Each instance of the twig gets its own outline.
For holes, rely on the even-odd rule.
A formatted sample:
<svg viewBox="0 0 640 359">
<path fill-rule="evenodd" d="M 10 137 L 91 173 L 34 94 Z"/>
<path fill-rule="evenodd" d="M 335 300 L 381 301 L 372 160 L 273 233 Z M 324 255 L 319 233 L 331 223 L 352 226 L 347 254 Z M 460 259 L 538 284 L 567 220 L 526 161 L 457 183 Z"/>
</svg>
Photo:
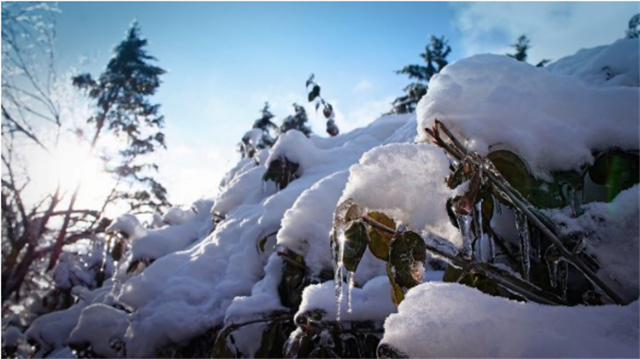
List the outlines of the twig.
<svg viewBox="0 0 640 359">
<path fill-rule="evenodd" d="M 582 271 L 587 278 L 596 286 L 600 288 L 611 300 L 618 304 L 627 304 L 631 302 L 628 298 L 624 298 L 615 291 L 596 274 L 580 257 L 568 250 L 550 227 L 548 222 L 546 225 L 540 218 L 545 218 L 504 179 L 495 175 L 497 171 L 492 171 L 493 165 L 488 161 L 483 159 L 483 163 L 475 163 L 478 168 L 482 169 L 486 166 L 490 166 L 489 170 L 483 171 L 490 182 L 506 195 L 508 200 L 530 220 L 545 236 L 549 238 L 567 260 L 573 265 Z M 436 128 L 442 130 L 449 138 L 453 143 L 457 150 L 453 150 L 448 146 L 443 146 L 444 149 L 455 157 L 459 157 L 459 153 L 469 154 L 468 150 L 461 144 L 442 122 L 436 120 Z M 437 131 L 428 131 L 430 134 L 439 136 Z M 440 137 L 438 143 L 444 143 Z"/>
</svg>

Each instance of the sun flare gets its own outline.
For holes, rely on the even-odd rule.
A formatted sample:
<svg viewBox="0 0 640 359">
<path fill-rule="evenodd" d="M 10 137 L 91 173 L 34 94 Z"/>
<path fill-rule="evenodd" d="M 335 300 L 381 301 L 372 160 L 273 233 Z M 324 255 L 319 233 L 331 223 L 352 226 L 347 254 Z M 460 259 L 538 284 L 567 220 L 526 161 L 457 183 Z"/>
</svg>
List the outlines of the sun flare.
<svg viewBox="0 0 640 359">
<path fill-rule="evenodd" d="M 91 151 L 88 145 L 67 141 L 60 144 L 53 153 L 47 166 L 49 169 L 49 180 L 51 185 L 60 186 L 61 191 L 73 191 L 80 184 L 81 192 L 79 200 L 85 204 L 90 205 L 105 198 L 113 185 L 113 180 L 110 175 L 106 172 L 104 163 L 95 152 Z"/>
</svg>

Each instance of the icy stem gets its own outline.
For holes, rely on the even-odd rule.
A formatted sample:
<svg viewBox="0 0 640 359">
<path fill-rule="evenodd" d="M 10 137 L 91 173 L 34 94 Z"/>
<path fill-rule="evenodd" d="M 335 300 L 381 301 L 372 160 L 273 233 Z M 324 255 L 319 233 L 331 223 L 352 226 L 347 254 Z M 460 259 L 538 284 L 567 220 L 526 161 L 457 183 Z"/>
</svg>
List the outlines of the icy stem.
<svg viewBox="0 0 640 359">
<path fill-rule="evenodd" d="M 528 220 L 526 216 L 518 211 L 516 211 L 516 226 L 519 233 L 520 241 L 520 247 L 521 257 L 523 272 L 523 278 L 528 281 L 529 280 L 530 262 L 530 233 Z"/>
<path fill-rule="evenodd" d="M 463 236 L 463 244 L 462 253 L 465 258 L 470 258 L 472 253 L 472 245 L 473 237 L 471 231 L 471 227 L 472 215 L 457 215 L 457 219 L 460 230 Z"/>
</svg>

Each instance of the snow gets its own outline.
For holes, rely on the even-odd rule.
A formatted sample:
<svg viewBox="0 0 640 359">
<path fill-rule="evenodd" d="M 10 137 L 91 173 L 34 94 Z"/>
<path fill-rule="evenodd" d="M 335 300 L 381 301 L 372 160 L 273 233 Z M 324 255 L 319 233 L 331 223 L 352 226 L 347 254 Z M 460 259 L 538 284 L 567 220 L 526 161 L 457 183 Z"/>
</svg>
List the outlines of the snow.
<svg viewBox="0 0 640 359">
<path fill-rule="evenodd" d="M 426 283 L 411 289 L 399 307 L 397 314 L 392 314 L 385 322 L 385 333 L 382 342 L 402 351 L 410 357 L 430 358 L 453 357 L 530 357 L 534 358 L 553 357 L 639 357 L 639 333 L 638 328 L 639 306 L 637 301 L 627 306 L 565 307 L 545 306 L 534 303 L 524 303 L 487 295 L 467 286 L 445 283 Z"/>
<path fill-rule="evenodd" d="M 186 248 L 209 232 L 212 227 L 210 213 L 213 201 L 201 200 L 194 203 L 194 209 L 186 211 L 178 207 L 173 207 L 164 215 L 163 220 L 168 225 L 158 229 L 147 229 L 142 226 L 137 218 L 129 214 L 121 215 L 107 229 L 108 233 L 118 231 L 126 234 L 131 241 L 132 251 L 132 261 L 140 259 L 149 259 L 153 260 Z"/>
<path fill-rule="evenodd" d="M 560 224 L 564 234 L 575 232 L 582 232 L 587 234 L 585 240 L 585 248 L 586 252 L 596 257 L 600 266 L 599 272 L 607 274 L 615 279 L 627 293 L 629 297 L 638 298 L 639 294 L 640 266 L 640 223 L 638 219 L 640 215 L 640 187 L 636 185 L 620 193 L 609 203 L 596 202 L 587 204 L 583 207 L 585 213 L 577 218 L 572 218 L 570 207 L 558 210 L 548 210 L 547 213 L 555 222 Z"/>
<path fill-rule="evenodd" d="M 17 346 L 23 339 L 23 334 L 19 329 L 14 326 L 9 326 L 2 331 L 2 347 L 8 347 Z"/>
<path fill-rule="evenodd" d="M 628 44 L 624 41 L 609 51 L 590 50 L 577 54 L 578 59 L 569 58 L 558 62 L 554 73 L 504 56 L 494 55 L 479 55 L 457 61 L 448 66 L 431 80 L 429 91 L 418 104 L 418 140 L 428 140 L 424 129 L 433 127 L 435 119 L 440 120 L 452 130 L 466 138 L 465 144 L 471 150 L 486 154 L 495 148 L 509 149 L 524 158 L 535 175 L 548 180 L 552 171 L 579 169 L 583 165 L 593 163 L 592 151 L 609 149 L 614 146 L 627 150 L 638 150 L 640 141 L 639 100 L 640 93 L 638 87 L 602 86 L 594 87 L 578 78 L 561 74 L 564 69 L 570 74 L 572 70 L 559 65 L 577 60 L 584 64 L 577 75 L 599 71 L 602 65 L 611 63 L 626 78 L 633 78 L 638 81 L 637 40 L 627 40 Z M 613 60 L 613 55 L 603 56 L 612 51 L 624 58 L 628 54 L 637 58 L 634 64 L 631 60 Z"/>
<path fill-rule="evenodd" d="M 81 312 L 87 303 L 81 303 L 64 310 L 54 312 L 37 318 L 31 325 L 25 334 L 27 339 L 35 342 L 39 344 L 41 352 L 47 352 L 53 349 L 65 347 L 68 343 L 68 339 L 70 334 L 76 325 Z"/>
<path fill-rule="evenodd" d="M 324 269 L 332 269 L 329 236 L 331 229 L 333 213 L 338 203 L 339 198 L 346 184 L 349 172 L 341 171 L 327 177 L 316 183 L 310 188 L 302 193 L 291 208 L 286 211 L 282 220 L 282 229 L 278 232 L 277 243 L 285 246 L 305 258 L 305 263 L 311 270 L 313 275 L 318 275 Z"/>
<path fill-rule="evenodd" d="M 625 86 L 636 87 L 640 86 L 639 76 L 640 50 L 640 42 L 632 39 L 620 39 L 612 44 L 588 49 L 581 49 L 575 55 L 563 58 L 549 65 L 546 69 L 553 73 L 577 77 L 590 86 L 599 87 L 606 87 Z"/>
<path fill-rule="evenodd" d="M 340 201 L 340 203 L 350 198 L 367 211 L 379 211 L 385 213 L 397 221 L 419 232 L 426 231 L 448 239 L 459 247 L 463 242 L 457 229 L 451 225 L 446 209 L 446 201 L 455 193 L 447 187 L 445 179 L 450 174 L 449 161 L 442 150 L 432 145 L 396 144 L 388 144 L 374 149 L 363 156 L 358 164 L 350 169 L 349 181 Z"/>
<path fill-rule="evenodd" d="M 379 276 L 368 281 L 362 288 L 354 287 L 352 290 L 352 312 L 347 312 L 347 300 L 341 302 L 342 309 L 340 319 L 343 321 L 363 321 L 367 320 L 382 321 L 390 314 L 396 312 L 396 308 L 392 302 L 390 294 L 391 290 L 388 278 L 385 276 Z M 328 281 L 320 284 L 311 285 L 305 288 L 301 305 L 296 315 L 296 317 L 313 310 L 320 309 L 327 313 L 323 316 L 323 320 L 332 321 L 336 320 L 337 312 L 334 281 Z"/>
<path fill-rule="evenodd" d="M 286 248 L 303 257 L 311 279 L 319 280 L 322 271 L 331 270 L 330 235 L 336 205 L 351 198 L 366 211 L 381 211 L 417 232 L 436 234 L 461 249 L 463 239 L 448 217 L 444 203 L 464 188 L 449 189 L 444 180 L 450 175 L 449 160 L 441 149 L 429 143 L 412 143 L 427 139 L 423 128 L 432 126 L 436 117 L 468 140 L 464 143 L 471 149 L 485 154 L 497 146 L 511 149 L 524 158 L 537 176 L 546 178 L 555 170 L 576 168 L 593 160 L 592 151 L 616 146 L 626 149 L 639 149 L 637 67 L 638 40 L 622 40 L 610 46 L 584 50 L 543 70 L 502 56 L 482 55 L 454 62 L 431 80 L 429 94 L 420 102 L 417 114 L 383 116 L 365 127 L 334 137 L 307 136 L 293 129 L 281 135 L 273 148 L 258 151 L 251 159 L 243 159 L 225 175 L 216 199 L 196 201 L 192 209 L 173 207 L 150 228 L 129 214 L 118 217 L 107 231 L 124 233 L 132 252 L 118 265 L 115 276 L 96 291 L 74 286 L 92 279 L 69 281 L 75 268 L 59 266 L 60 281 L 80 299 L 71 308 L 38 317 L 24 335 L 40 344 L 40 354 L 70 356 L 69 345 L 89 345 L 99 356 L 119 356 L 111 344 L 124 341 L 128 357 L 153 357 L 163 345 L 181 345 L 215 327 L 254 320 L 291 308 L 283 306 L 278 295 L 284 262 L 273 247 Z M 347 300 L 341 302 L 340 320 L 385 322 L 385 342 L 414 357 L 541 356 L 638 356 L 638 303 L 623 307 L 548 307 L 488 296 L 462 285 L 426 283 L 412 289 L 397 310 L 393 305 L 384 263 L 367 250 L 355 273 L 349 312 Z M 638 186 L 621 192 L 613 202 L 584 205 L 585 215 L 573 218 L 569 208 L 547 211 L 567 232 L 578 230 L 590 233 L 584 247 L 602 262 L 601 272 L 610 274 L 638 297 Z M 324 320 L 337 320 L 338 314 L 333 280 L 305 287 L 296 317 L 318 308 L 326 312 Z M 282 157 L 299 164 L 298 177 L 279 191 L 273 182 L 262 181 L 269 163 Z M 233 334 L 244 356 L 254 355 L 264 324 L 245 326 Z M 512 213 L 506 208 L 492 220 L 498 234 L 517 238 Z M 139 258 L 153 261 L 138 273 L 125 273 L 128 265 Z M 440 282 L 443 273 L 426 269 L 424 282 Z M 598 76 L 606 64 L 614 75 L 607 82 Z M 259 245 L 263 238 L 269 238 L 263 249 Z"/>
<path fill-rule="evenodd" d="M 110 306 L 100 303 L 96 303 L 88 306 L 82 310 L 77 324 L 70 334 L 69 343 L 75 345 L 90 344 L 92 351 L 101 356 L 106 357 L 116 357 L 120 355 L 111 347 L 111 343 L 118 342 L 122 342 L 128 325 L 127 320 L 127 313 Z"/>
<path fill-rule="evenodd" d="M 246 162 L 234 170 L 234 174 L 225 179 L 225 185 L 211 210 L 225 217 L 218 224 L 213 232 L 186 250 L 169 254 L 157 260 L 137 276 L 132 277 L 123 284 L 118 301 L 134 313 L 129 317 L 130 325 L 125 337 L 128 356 L 151 356 L 162 344 L 181 343 L 223 322 L 229 305 L 239 306 L 241 302 L 253 303 L 252 295 L 267 296 L 269 291 L 251 290 L 263 277 L 267 281 L 276 279 L 264 277 L 267 259 L 257 251 L 258 240 L 276 231 L 281 227 L 284 214 L 304 192 L 326 178 L 326 183 L 357 161 L 364 152 L 378 145 L 412 117 L 405 116 L 401 118 L 381 119 L 364 129 L 333 138 L 307 137 L 295 130 L 283 134 L 270 152 L 269 159 L 262 163 Z M 302 175 L 280 191 L 265 186 L 262 177 L 270 160 L 286 155 L 292 161 L 300 161 Z M 330 228 L 329 206 L 325 206 L 325 218 L 329 218 L 324 227 Z M 272 289 L 270 303 L 275 303 L 277 291 Z M 332 186 L 337 193 L 341 190 L 339 186 Z M 307 153 L 304 159 L 297 153 Z M 245 299 L 233 300 L 243 296 L 250 297 Z M 328 229 L 324 241 L 328 243 Z M 315 202 L 306 206 L 318 206 Z M 309 225 L 297 222 L 297 226 Z M 168 230 L 176 226 L 158 231 Z M 234 317 L 232 310 L 230 319 Z"/>
</svg>

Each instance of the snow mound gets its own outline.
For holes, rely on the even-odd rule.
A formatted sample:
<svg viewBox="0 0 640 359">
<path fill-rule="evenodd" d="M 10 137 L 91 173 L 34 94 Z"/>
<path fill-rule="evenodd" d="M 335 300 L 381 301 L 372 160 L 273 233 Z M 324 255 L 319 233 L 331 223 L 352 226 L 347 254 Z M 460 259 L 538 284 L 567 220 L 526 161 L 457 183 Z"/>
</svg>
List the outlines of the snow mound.
<svg viewBox="0 0 640 359">
<path fill-rule="evenodd" d="M 110 306 L 100 303 L 96 303 L 88 306 L 82 310 L 76 326 L 70 334 L 69 343 L 75 345 L 80 345 L 89 344 L 93 352 L 104 357 L 118 357 L 119 353 L 113 349 L 112 344 L 124 342 L 122 341 L 128 325 L 127 320 L 127 313 Z"/>
<path fill-rule="evenodd" d="M 385 321 L 385 333 L 382 343 L 389 345 L 414 358 L 471 357 L 530 357 L 534 358 L 553 357 L 639 357 L 639 335 L 638 326 L 639 306 L 637 301 L 627 306 L 571 307 L 558 307 L 512 301 L 504 298 L 490 296 L 468 287 L 456 284 L 438 283 L 426 283 L 411 289 L 398 309 L 398 314 L 393 314 Z"/>
<path fill-rule="evenodd" d="M 367 211 L 381 211 L 416 231 L 426 231 L 448 239 L 460 247 L 462 240 L 458 231 L 451 223 L 446 211 L 446 202 L 454 193 L 446 184 L 446 177 L 450 175 L 449 160 L 441 149 L 431 145 L 397 144 L 388 144 L 374 149 L 363 156 L 358 164 L 350 169 L 349 181 L 342 195 L 341 202 L 350 198 Z"/>
<path fill-rule="evenodd" d="M 593 163 L 592 151 L 617 147 L 627 150 L 638 150 L 640 141 L 639 102 L 640 91 L 637 87 L 614 86 L 608 82 L 599 87 L 592 87 L 576 77 L 564 75 L 562 71 L 579 76 L 601 70 L 601 66 L 611 63 L 621 74 L 615 77 L 634 78 L 638 83 L 637 39 L 620 42 L 607 49 L 585 51 L 565 61 L 583 64 L 578 68 L 563 67 L 564 61 L 560 60 L 552 72 L 499 55 L 480 55 L 457 61 L 448 66 L 431 80 L 429 91 L 418 104 L 418 139 L 425 141 L 428 137 L 424 129 L 433 127 L 435 119 L 439 120 L 466 139 L 466 147 L 485 155 L 497 146 L 511 150 L 524 158 L 533 172 L 539 177 L 547 179 L 552 171 L 579 169 L 583 165 Z M 623 57 L 630 56 L 633 60 L 618 60 L 610 52 Z M 622 61 L 626 64 L 617 67 Z"/>
<path fill-rule="evenodd" d="M 590 49 L 584 49 L 580 50 L 574 55 L 563 58 L 549 65 L 546 69 L 553 73 L 577 77 L 590 86 L 599 87 L 627 86 L 634 87 L 640 86 L 639 76 L 640 50 L 640 42 L 636 39 L 621 39 L 610 45 L 601 46 Z"/>
<path fill-rule="evenodd" d="M 341 320 L 352 321 L 363 321 L 367 320 L 382 321 L 390 314 L 396 312 L 396 308 L 392 302 L 390 294 L 391 290 L 388 278 L 385 276 L 380 276 L 370 280 L 361 288 L 353 287 L 351 295 L 351 312 L 348 311 L 347 300 L 341 301 Z M 337 310 L 335 294 L 335 286 L 334 281 L 328 281 L 321 284 L 311 285 L 304 289 L 302 302 L 296 316 L 298 316 L 311 311 L 320 309 L 325 312 L 322 320 L 335 321 L 337 317 Z"/>
<path fill-rule="evenodd" d="M 308 137 L 295 130 L 283 134 L 271 150 L 266 161 L 242 161 L 225 180 L 225 185 L 211 210 L 221 218 L 214 231 L 187 250 L 169 254 L 155 261 L 140 274 L 131 278 L 122 285 L 119 302 L 133 312 L 129 318 L 129 326 L 125 338 L 128 356 L 152 356 L 163 344 L 182 343 L 228 320 L 236 320 L 246 303 L 265 303 L 257 308 L 278 309 L 277 285 L 281 273 L 276 270 L 264 270 L 268 262 L 277 269 L 277 263 L 269 261 L 274 248 L 266 248 L 263 254 L 258 248 L 259 240 L 277 232 L 300 234 L 307 229 L 295 228 L 287 229 L 287 226 L 305 227 L 311 225 L 308 221 L 283 222 L 284 213 L 298 203 L 298 211 L 302 211 L 303 194 L 311 195 L 314 185 L 323 186 L 334 194 L 325 192 L 322 201 L 339 197 L 347 168 L 358 161 L 363 153 L 379 145 L 414 118 L 410 116 L 390 116 L 375 121 L 367 127 L 334 138 Z M 282 156 L 300 164 L 300 176 L 283 189 L 277 192 L 272 183 L 262 181 L 269 162 Z M 309 213 L 322 213 L 320 218 L 326 220 L 321 229 L 312 230 L 317 236 L 314 241 L 328 244 L 332 209 L 330 205 L 309 201 L 304 205 Z M 314 244 L 305 253 L 313 264 L 313 259 L 328 253 L 321 245 Z M 291 238 L 287 240 L 289 245 L 300 249 L 309 243 L 309 238 Z M 316 261 L 318 269 L 327 264 L 331 257 Z M 244 318 L 258 315 L 249 309 Z M 373 277 L 373 273 L 365 273 L 363 280 Z M 384 272 L 384 266 L 380 264 L 377 273 Z M 232 312 L 227 313 L 233 302 Z"/>
</svg>

